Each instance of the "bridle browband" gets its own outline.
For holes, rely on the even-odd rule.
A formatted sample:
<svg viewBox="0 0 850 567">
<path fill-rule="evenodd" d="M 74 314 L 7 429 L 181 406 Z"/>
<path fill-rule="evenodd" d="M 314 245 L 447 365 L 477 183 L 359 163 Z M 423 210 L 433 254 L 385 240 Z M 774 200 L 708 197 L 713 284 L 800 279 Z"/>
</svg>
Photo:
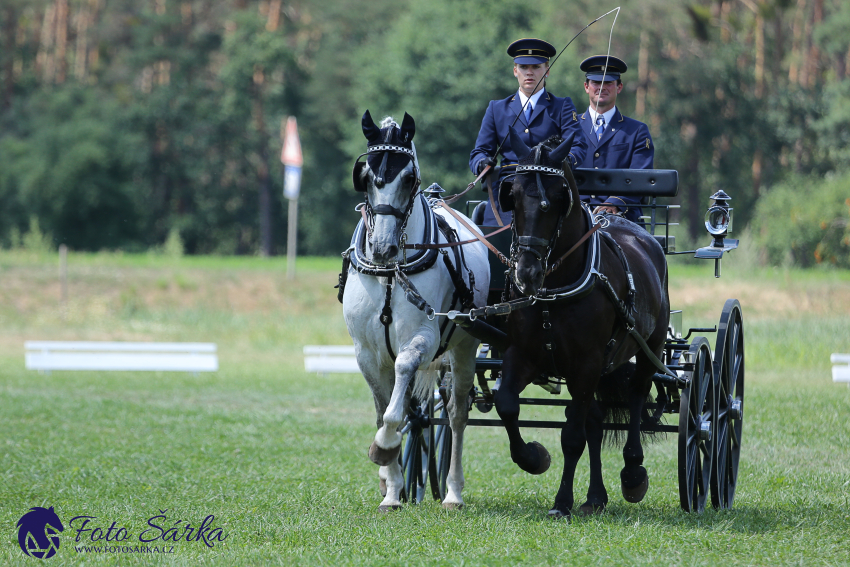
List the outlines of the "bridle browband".
<svg viewBox="0 0 850 567">
<path fill-rule="evenodd" d="M 384 154 L 378 171 L 375 176 L 375 184 L 379 189 L 387 183 L 384 179 L 389 153 L 401 153 L 410 157 L 415 179 L 405 210 L 401 210 L 388 204 L 371 205 L 368 198 L 368 190 L 365 195 L 365 204 L 363 212 L 364 224 L 370 239 L 374 223 L 373 219 L 375 215 L 384 215 L 393 216 L 402 221 L 400 232 L 400 243 L 399 248 L 403 251 L 406 239 L 405 228 L 409 217 L 412 211 L 415 198 L 420 192 L 421 181 L 416 161 L 416 156 L 414 150 L 402 146 L 391 144 L 379 144 L 368 147 L 367 152 L 362 154 L 355 160 L 355 164 L 368 155 L 378 153 Z"/>
<path fill-rule="evenodd" d="M 518 174 L 528 172 L 537 172 L 545 174 L 555 175 L 561 177 L 566 183 L 566 178 L 563 174 L 563 169 L 539 165 L 522 165 L 516 167 L 516 173 Z"/>
</svg>

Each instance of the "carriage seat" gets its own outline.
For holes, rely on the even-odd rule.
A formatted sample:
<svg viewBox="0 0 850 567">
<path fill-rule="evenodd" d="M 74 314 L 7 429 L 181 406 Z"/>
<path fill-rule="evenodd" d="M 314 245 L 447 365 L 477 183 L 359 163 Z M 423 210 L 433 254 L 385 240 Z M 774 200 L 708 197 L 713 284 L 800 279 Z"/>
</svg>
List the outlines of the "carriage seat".
<svg viewBox="0 0 850 567">
<path fill-rule="evenodd" d="M 480 201 L 475 207 L 471 216 L 471 219 L 475 225 L 479 226 L 483 225 L 485 211 L 488 204 L 488 201 Z"/>
</svg>

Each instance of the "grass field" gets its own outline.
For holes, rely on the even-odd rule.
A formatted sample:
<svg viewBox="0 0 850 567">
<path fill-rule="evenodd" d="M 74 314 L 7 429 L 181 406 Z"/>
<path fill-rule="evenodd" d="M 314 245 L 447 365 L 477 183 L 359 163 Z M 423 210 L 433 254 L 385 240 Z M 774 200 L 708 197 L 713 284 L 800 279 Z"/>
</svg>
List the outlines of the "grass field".
<svg viewBox="0 0 850 567">
<path fill-rule="evenodd" d="M 550 471 L 536 478 L 521 472 L 510 460 L 503 430 L 470 428 L 465 446 L 466 508 L 450 512 L 431 501 L 390 514 L 378 513 L 377 469 L 365 455 L 375 429 L 371 397 L 362 377 L 351 375 L 314 376 L 303 372 L 302 345 L 348 343 L 335 290 L 337 259 L 305 259 L 299 263 L 297 280 L 287 281 L 284 260 L 252 258 L 171 258 L 109 254 L 70 254 L 68 300 L 61 305 L 57 257 L 0 251 L 0 460 L 0 526 L 0 565 L 35 564 L 18 548 L 16 523 L 31 506 L 54 507 L 65 526 L 58 553 L 44 564 L 303 565 L 847 565 L 850 560 L 850 388 L 830 382 L 829 353 L 850 351 L 850 272 L 747 269 L 746 265 L 724 265 L 724 277 L 715 281 L 712 266 L 677 258 L 671 266 L 671 304 L 684 310 L 685 326 L 713 326 L 727 296 L 743 302 L 747 358 L 745 430 L 735 509 L 692 516 L 679 510 L 675 435 L 645 448 L 652 487 L 642 504 L 628 505 L 619 494 L 618 473 L 623 463 L 617 448 L 603 454 L 611 503 L 606 515 L 567 523 L 547 520 L 562 465 L 557 431 L 527 432 L 549 448 L 554 459 Z M 212 341 L 219 345 L 220 371 L 212 374 L 55 372 L 46 376 L 24 370 L 23 341 L 33 339 Z M 129 539 L 106 546 L 159 548 L 158 552 L 77 552 L 74 546 L 91 545 L 89 531 L 76 543 L 71 517 L 94 516 L 88 527 L 124 529 Z M 139 541 L 139 535 L 169 537 L 190 523 L 194 530 L 210 514 L 225 541 Z M 587 466 L 579 465 L 577 500 L 586 488 Z M 558 412 L 524 409 L 523 417 L 556 417 Z"/>
</svg>

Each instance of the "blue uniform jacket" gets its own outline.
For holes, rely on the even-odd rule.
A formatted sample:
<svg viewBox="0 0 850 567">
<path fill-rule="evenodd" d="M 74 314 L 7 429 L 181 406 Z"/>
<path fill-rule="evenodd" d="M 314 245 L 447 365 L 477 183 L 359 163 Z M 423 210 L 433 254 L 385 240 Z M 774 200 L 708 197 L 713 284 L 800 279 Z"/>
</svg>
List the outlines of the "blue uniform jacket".
<svg viewBox="0 0 850 567">
<path fill-rule="evenodd" d="M 624 116 L 616 109 L 610 124 L 603 134 L 600 140 L 597 140 L 591 115 L 587 110 L 579 118 L 579 123 L 588 140 L 588 152 L 578 167 L 593 169 L 653 169 L 654 148 L 648 128 L 644 123 Z M 640 204 L 640 198 L 596 195 L 582 198 L 591 205 L 591 209 L 600 204 L 619 206 Z M 642 213 L 640 207 L 629 207 L 624 216 L 637 223 Z"/>
<path fill-rule="evenodd" d="M 526 124 L 525 116 L 521 115 L 514 124 L 515 117 L 521 113 L 522 105 L 517 92 L 503 100 L 490 101 L 482 122 L 475 146 L 470 155 L 469 163 L 471 171 L 475 173 L 479 161 L 488 157 L 493 157 L 499 143 L 505 140 L 500 152 L 502 156 L 500 178 L 494 182 L 494 197 L 498 208 L 498 186 L 501 180 L 512 172 L 517 162 L 517 156 L 510 147 L 509 128 L 513 122 L 514 127 L 528 146 L 532 147 L 554 135 L 558 135 L 565 139 L 575 133 L 572 149 L 568 157 L 571 167 L 576 168 L 585 157 L 588 145 L 580 127 L 576 110 L 569 96 L 561 99 L 544 90 L 533 109 L 530 124 Z M 484 224 L 490 226 L 496 226 L 495 216 L 488 204 L 485 211 Z M 500 211 L 503 222 L 510 222 L 511 214 Z"/>
</svg>

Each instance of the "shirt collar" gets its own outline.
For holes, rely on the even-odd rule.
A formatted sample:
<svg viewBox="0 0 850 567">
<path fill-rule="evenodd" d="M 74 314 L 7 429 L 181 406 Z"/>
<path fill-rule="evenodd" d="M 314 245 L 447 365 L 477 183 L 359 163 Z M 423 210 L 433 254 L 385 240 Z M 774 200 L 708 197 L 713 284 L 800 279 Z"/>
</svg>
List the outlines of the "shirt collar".
<svg viewBox="0 0 850 567">
<path fill-rule="evenodd" d="M 604 117 L 606 128 L 608 124 L 610 124 L 616 111 L 616 105 L 606 112 L 602 113 L 603 118 Z M 598 114 L 593 107 L 588 107 L 588 112 L 593 124 L 595 125 Z"/>
<path fill-rule="evenodd" d="M 544 87 L 530 97 L 532 109 L 536 107 L 539 100 L 545 91 L 545 87 Z M 522 107 L 524 108 L 527 100 L 530 99 L 521 91 L 523 90 L 518 90 L 518 93 Z"/>
</svg>

